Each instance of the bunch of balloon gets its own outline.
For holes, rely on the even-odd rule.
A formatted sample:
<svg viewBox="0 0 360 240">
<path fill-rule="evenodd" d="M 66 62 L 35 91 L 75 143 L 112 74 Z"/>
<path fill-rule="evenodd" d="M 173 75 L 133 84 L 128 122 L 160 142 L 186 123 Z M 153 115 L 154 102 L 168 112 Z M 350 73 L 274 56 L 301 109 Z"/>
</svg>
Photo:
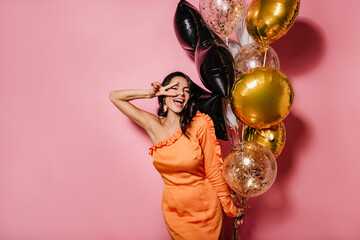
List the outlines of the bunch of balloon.
<svg viewBox="0 0 360 240">
<path fill-rule="evenodd" d="M 200 99 L 200 110 L 210 115 L 214 122 L 217 138 L 228 141 L 226 126 L 236 132 L 237 145 L 231 137 L 232 150 L 225 159 L 223 170 L 224 178 L 237 195 L 241 197 L 240 204 L 245 211 L 247 198 L 257 196 L 267 191 L 275 180 L 277 168 L 275 158 L 280 154 L 285 142 L 285 128 L 282 121 L 290 112 L 294 98 L 294 93 L 291 83 L 285 74 L 281 72 L 279 59 L 275 51 L 269 44 L 283 36 L 293 24 L 298 13 L 300 0 L 253 0 L 247 9 L 244 0 L 200 0 L 200 12 L 187 1 L 181 0 L 176 11 L 174 21 L 175 32 L 180 44 L 187 53 L 194 58 L 200 79 L 209 92 L 197 86 Z M 235 29 L 239 42 L 229 39 L 229 35 Z M 242 121 L 241 140 L 238 129 Z M 225 42 L 218 35 L 225 37 Z"/>
<path fill-rule="evenodd" d="M 275 157 L 279 155 L 285 143 L 285 136 L 286 134 L 284 125 L 281 121 L 285 118 L 290 111 L 294 100 L 294 92 L 291 83 L 285 74 L 280 71 L 280 65 L 278 57 L 274 49 L 268 45 L 285 34 L 293 24 L 299 11 L 300 0 L 253 0 L 248 7 L 246 15 L 236 28 L 237 34 L 239 41 L 247 38 L 251 41 L 241 48 L 235 56 L 236 80 L 232 88 L 230 100 L 232 109 L 234 113 L 244 124 L 242 128 L 242 141 L 253 141 L 264 144 L 272 151 Z"/>
<path fill-rule="evenodd" d="M 286 136 L 285 125 L 281 122 L 290 112 L 294 99 L 294 92 L 291 83 L 285 74 L 280 71 L 280 63 L 275 50 L 268 45 L 283 36 L 293 24 L 299 10 L 300 0 L 253 0 L 250 5 L 245 16 L 235 29 L 241 46 L 240 50 L 234 55 L 235 62 L 236 80 L 232 87 L 230 95 L 230 102 L 232 111 L 243 124 L 241 134 L 241 142 L 233 148 L 224 161 L 223 173 L 226 181 L 241 199 L 240 201 L 246 206 L 247 198 L 260 195 L 267 191 L 275 180 L 277 168 L 275 159 L 281 152 L 285 144 Z"/>
<path fill-rule="evenodd" d="M 219 35 L 222 36 L 226 45 L 225 47 L 229 50 L 233 59 L 235 58 L 236 53 L 240 50 L 241 46 L 235 41 L 231 39 L 229 39 L 229 35 L 234 31 L 236 27 L 242 19 L 245 14 L 246 10 L 246 5 L 244 0 L 200 0 L 199 5 L 201 15 L 207 26 L 213 31 Z M 223 113 L 226 125 L 229 129 L 231 143 L 233 146 L 235 142 L 233 139 L 232 132 L 238 133 L 239 122 L 232 112 L 230 108 L 230 104 L 229 100 L 226 95 L 222 100 Z M 231 76 L 228 77 L 230 80 L 230 85 L 232 85 L 235 80 L 232 76 L 235 73 L 231 72 Z M 234 68 L 236 63 L 233 63 Z M 230 72 L 230 69 L 227 71 Z"/>
<path fill-rule="evenodd" d="M 185 0 L 181 0 L 178 4 L 174 19 L 174 27 L 176 35 L 180 44 L 187 53 L 194 58 L 199 76 L 203 84 L 210 92 L 199 89 L 200 106 L 199 104 L 200 111 L 204 112 L 210 115 L 214 122 L 216 134 L 219 139 L 228 140 L 226 125 L 223 112 L 223 99 L 229 99 L 230 91 L 235 80 L 235 76 L 234 59 L 228 47 L 218 35 L 208 27 L 213 27 L 213 30 L 217 31 L 221 34 L 226 35 L 235 29 L 237 22 L 232 20 L 240 19 L 245 12 L 243 4 L 243 0 L 231 0 L 221 1 L 223 3 L 215 8 L 210 7 L 219 1 L 201 1 L 200 6 L 202 10 L 200 15 L 197 9 Z M 201 16 L 205 10 L 207 16 L 215 17 L 209 22 L 208 17 L 204 20 Z M 220 12 L 227 8 L 227 13 Z M 209 24 L 214 22 L 218 24 Z"/>
</svg>

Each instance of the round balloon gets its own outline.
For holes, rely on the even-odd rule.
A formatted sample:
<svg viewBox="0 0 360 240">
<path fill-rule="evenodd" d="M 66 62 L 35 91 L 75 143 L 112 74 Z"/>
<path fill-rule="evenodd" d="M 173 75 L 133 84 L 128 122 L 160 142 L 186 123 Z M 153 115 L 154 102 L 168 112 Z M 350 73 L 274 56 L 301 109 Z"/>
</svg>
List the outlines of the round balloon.
<svg viewBox="0 0 360 240">
<path fill-rule="evenodd" d="M 235 63 L 235 68 L 236 76 L 239 77 L 239 75 L 254 68 L 265 66 L 278 69 L 280 68 L 280 64 L 279 59 L 274 49 L 270 47 L 266 50 L 258 43 L 254 42 L 244 46 L 239 50 L 234 59 Z"/>
<path fill-rule="evenodd" d="M 286 133 L 284 124 L 281 122 L 278 124 L 266 129 L 258 129 L 250 127 L 244 124 L 242 127 L 242 140 L 245 141 L 251 141 L 263 144 L 264 145 L 269 149 L 270 149 L 273 154 L 275 158 L 280 155 L 281 152 L 285 144 L 286 138 Z"/>
<path fill-rule="evenodd" d="M 223 175 L 225 180 L 231 189 L 241 196 L 246 197 L 253 197 L 258 196 L 266 192 L 272 185 L 276 177 L 277 169 L 276 161 L 270 150 L 260 143 L 252 142 L 241 142 L 240 144 L 236 145 L 224 159 L 223 168 Z"/>
<path fill-rule="evenodd" d="M 299 12 L 300 0 L 253 0 L 250 5 L 246 17 L 246 24 L 248 32 L 253 39 L 258 42 L 266 45 L 278 39 L 285 34 L 293 24 L 298 13 Z"/>
<path fill-rule="evenodd" d="M 232 88 L 230 96 L 231 104 L 233 111 L 240 120 L 246 124 L 254 128 L 268 128 L 279 123 L 287 116 L 291 109 L 294 98 L 294 92 L 291 84 L 286 75 L 278 70 L 273 68 L 263 67 L 259 67 L 246 72 L 237 79 Z"/>
<path fill-rule="evenodd" d="M 229 36 L 230 33 L 232 33 L 236 26 L 241 20 L 245 13 L 246 6 L 244 0 L 200 0 L 199 4 L 200 8 L 200 13 L 203 19 L 210 28 L 215 32 L 221 35 L 225 36 Z"/>
</svg>

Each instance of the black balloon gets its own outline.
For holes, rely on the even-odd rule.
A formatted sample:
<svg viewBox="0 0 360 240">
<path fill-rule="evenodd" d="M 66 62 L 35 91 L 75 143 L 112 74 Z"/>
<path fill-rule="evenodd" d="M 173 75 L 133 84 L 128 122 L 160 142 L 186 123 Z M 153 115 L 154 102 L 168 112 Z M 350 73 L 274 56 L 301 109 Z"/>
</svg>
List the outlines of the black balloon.
<svg viewBox="0 0 360 240">
<path fill-rule="evenodd" d="M 204 96 L 199 98 L 199 108 L 200 112 L 208 114 L 212 119 L 214 124 L 216 136 L 219 139 L 227 141 L 228 139 L 227 131 L 223 113 L 222 104 L 222 98 L 220 95 L 216 94 L 217 95 L 213 94 L 209 96 Z"/>
<path fill-rule="evenodd" d="M 227 98 L 229 96 L 230 90 L 235 79 L 234 65 L 234 61 L 232 56 L 224 42 L 214 33 L 205 25 L 202 25 L 199 40 L 195 52 L 195 61 L 197 70 L 201 80 L 204 85 L 208 89 L 213 92 L 218 93 L 223 97 Z"/>
<path fill-rule="evenodd" d="M 199 37 L 199 32 L 202 21 L 201 16 L 196 8 L 192 5 L 186 1 L 180 1 L 177 7 L 174 18 L 174 27 L 175 33 L 179 42 L 182 47 L 190 56 L 194 57 L 195 51 Z"/>
<path fill-rule="evenodd" d="M 192 82 L 191 88 L 194 92 L 196 96 L 198 99 L 198 108 L 200 112 L 207 114 L 212 118 L 214 124 L 216 136 L 219 139 L 227 141 L 228 139 L 227 131 L 224 117 L 223 112 L 222 101 L 222 97 L 218 94 L 209 93 L 200 87 L 196 84 Z"/>
</svg>

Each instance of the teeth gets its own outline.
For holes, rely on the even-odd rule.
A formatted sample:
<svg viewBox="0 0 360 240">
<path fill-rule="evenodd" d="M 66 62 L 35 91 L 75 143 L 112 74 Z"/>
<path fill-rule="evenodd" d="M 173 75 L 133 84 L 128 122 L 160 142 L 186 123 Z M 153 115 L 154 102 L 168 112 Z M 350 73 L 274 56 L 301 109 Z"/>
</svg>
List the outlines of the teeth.
<svg viewBox="0 0 360 240">
<path fill-rule="evenodd" d="M 178 102 L 182 104 L 184 101 L 183 100 L 175 99 L 174 102 Z"/>
</svg>

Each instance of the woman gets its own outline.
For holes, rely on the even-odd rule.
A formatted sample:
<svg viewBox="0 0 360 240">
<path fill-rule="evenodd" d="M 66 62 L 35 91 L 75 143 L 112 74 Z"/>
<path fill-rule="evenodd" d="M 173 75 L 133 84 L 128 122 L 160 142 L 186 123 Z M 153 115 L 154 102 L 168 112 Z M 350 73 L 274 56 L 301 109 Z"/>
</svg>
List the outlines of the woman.
<svg viewBox="0 0 360 240">
<path fill-rule="evenodd" d="M 161 84 L 157 82 L 152 83 L 152 88 L 144 90 L 122 90 L 110 92 L 110 99 L 125 115 L 146 130 L 154 145 L 150 149 L 150 153 L 153 157 L 153 164 L 162 176 L 164 183 L 164 189 L 162 201 L 162 209 L 167 228 L 173 239 L 218 239 L 220 235 L 222 222 L 222 208 L 229 217 L 235 217 L 241 215 L 240 211 L 235 207 L 229 194 L 228 187 L 223 178 L 221 172 L 222 159 L 220 148 L 215 135 L 214 126 L 210 117 L 197 111 L 196 97 L 192 89 L 193 84 L 189 77 L 180 72 L 175 72 L 168 75 Z M 158 112 L 159 117 L 140 109 L 129 103 L 130 100 L 157 97 L 160 105 Z"/>
</svg>

